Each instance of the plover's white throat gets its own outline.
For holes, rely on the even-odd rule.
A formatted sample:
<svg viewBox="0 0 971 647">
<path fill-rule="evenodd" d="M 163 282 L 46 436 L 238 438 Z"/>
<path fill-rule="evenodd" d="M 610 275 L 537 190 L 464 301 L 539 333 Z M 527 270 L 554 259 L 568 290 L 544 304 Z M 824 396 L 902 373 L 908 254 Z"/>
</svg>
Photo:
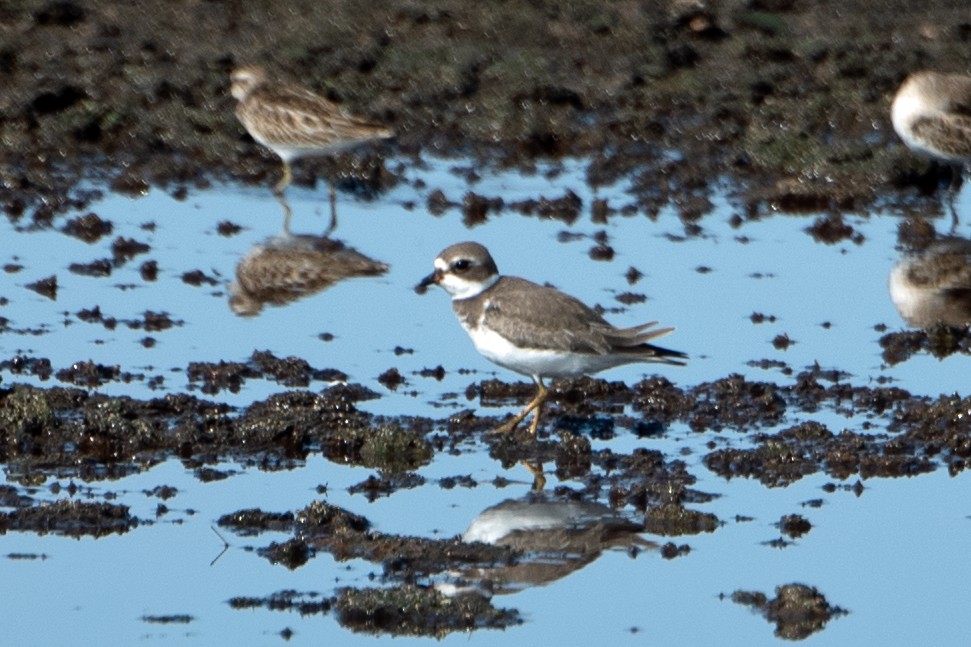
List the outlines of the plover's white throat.
<svg viewBox="0 0 971 647">
<path fill-rule="evenodd" d="M 500 431 L 511 431 L 531 412 L 536 411 L 529 431 L 535 435 L 543 405 L 548 395 L 543 378 L 576 377 L 635 362 L 657 362 L 683 366 L 684 353 L 655 346 L 647 342 L 672 332 L 673 328 L 653 329 L 655 322 L 629 328 L 616 328 L 593 310 L 568 294 L 515 277 L 501 276 L 493 259 L 485 247 L 472 241 L 449 246 L 436 257 L 433 273 L 423 279 L 415 289 L 421 294 L 432 284 L 440 285 L 451 295 L 453 310 L 479 352 L 495 364 L 532 378 L 537 385 L 537 394 L 521 413 L 500 427 Z"/>
<path fill-rule="evenodd" d="M 950 205 L 952 216 L 956 218 L 953 203 L 957 189 L 961 185 L 963 169 L 971 160 L 971 77 L 957 74 L 944 74 L 928 71 L 922 71 L 910 75 L 897 91 L 891 107 L 891 116 L 894 129 L 907 146 L 915 151 L 952 165 L 952 180 L 950 190 Z"/>
<path fill-rule="evenodd" d="M 302 157 L 314 155 L 332 155 L 362 143 L 392 137 L 392 131 L 384 126 L 346 112 L 338 105 L 300 86 L 270 80 L 264 68 L 257 66 L 238 67 L 231 73 L 231 94 L 238 101 L 236 116 L 255 140 L 273 151 L 283 162 L 283 176 L 273 189 L 279 197 L 292 180 L 291 162 Z M 336 224 L 336 194 L 333 182 L 329 182 L 331 210 L 331 231 Z"/>
</svg>

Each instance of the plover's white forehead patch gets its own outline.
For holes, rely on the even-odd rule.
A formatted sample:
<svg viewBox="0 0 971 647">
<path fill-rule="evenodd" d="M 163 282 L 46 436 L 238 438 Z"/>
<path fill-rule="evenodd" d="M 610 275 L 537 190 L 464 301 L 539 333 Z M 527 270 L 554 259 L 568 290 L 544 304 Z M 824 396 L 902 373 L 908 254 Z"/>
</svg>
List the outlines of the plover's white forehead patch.
<svg viewBox="0 0 971 647">
<path fill-rule="evenodd" d="M 448 268 L 448 263 L 441 257 L 436 257 L 434 261 L 434 265 L 435 269 L 445 272 Z"/>
</svg>

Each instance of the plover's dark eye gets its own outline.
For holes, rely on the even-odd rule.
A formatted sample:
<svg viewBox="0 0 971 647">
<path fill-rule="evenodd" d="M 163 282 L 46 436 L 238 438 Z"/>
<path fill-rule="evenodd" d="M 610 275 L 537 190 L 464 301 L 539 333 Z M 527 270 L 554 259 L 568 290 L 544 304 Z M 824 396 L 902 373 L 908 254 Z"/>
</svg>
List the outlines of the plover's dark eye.
<svg viewBox="0 0 971 647">
<path fill-rule="evenodd" d="M 453 265 L 453 269 L 459 272 L 463 272 L 467 270 L 471 267 L 471 262 L 467 259 L 458 259 Z"/>
</svg>

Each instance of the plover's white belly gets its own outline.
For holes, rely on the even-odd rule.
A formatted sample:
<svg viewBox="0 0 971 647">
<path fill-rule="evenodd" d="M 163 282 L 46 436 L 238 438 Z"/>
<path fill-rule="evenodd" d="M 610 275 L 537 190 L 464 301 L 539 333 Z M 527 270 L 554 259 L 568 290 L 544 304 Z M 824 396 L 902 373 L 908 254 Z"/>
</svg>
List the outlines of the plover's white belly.
<svg viewBox="0 0 971 647">
<path fill-rule="evenodd" d="M 463 324 L 480 354 L 495 364 L 524 375 L 553 378 L 562 377 L 575 377 L 586 374 L 591 374 L 616 366 L 637 361 L 636 357 L 620 355 L 602 355 L 522 348 L 516 346 L 500 335 L 482 326 L 470 329 Z"/>
</svg>

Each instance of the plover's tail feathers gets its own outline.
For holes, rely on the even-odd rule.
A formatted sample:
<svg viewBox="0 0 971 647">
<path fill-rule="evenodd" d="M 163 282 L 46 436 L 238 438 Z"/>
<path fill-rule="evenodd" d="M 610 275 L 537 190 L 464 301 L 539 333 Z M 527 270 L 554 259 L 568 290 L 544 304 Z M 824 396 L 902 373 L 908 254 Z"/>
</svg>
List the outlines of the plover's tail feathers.
<svg viewBox="0 0 971 647">
<path fill-rule="evenodd" d="M 656 321 L 628 328 L 612 328 L 605 336 L 613 351 L 637 355 L 643 361 L 650 361 L 675 365 L 685 365 L 684 361 L 688 356 L 682 352 L 660 347 L 647 342 L 662 337 L 674 331 L 673 327 L 649 330 L 658 323 Z"/>
<path fill-rule="evenodd" d="M 686 353 L 649 344 L 642 344 L 632 349 L 639 351 L 644 357 L 645 361 L 650 361 L 667 364 L 682 366 L 686 365 L 685 360 L 689 357 Z"/>
</svg>

